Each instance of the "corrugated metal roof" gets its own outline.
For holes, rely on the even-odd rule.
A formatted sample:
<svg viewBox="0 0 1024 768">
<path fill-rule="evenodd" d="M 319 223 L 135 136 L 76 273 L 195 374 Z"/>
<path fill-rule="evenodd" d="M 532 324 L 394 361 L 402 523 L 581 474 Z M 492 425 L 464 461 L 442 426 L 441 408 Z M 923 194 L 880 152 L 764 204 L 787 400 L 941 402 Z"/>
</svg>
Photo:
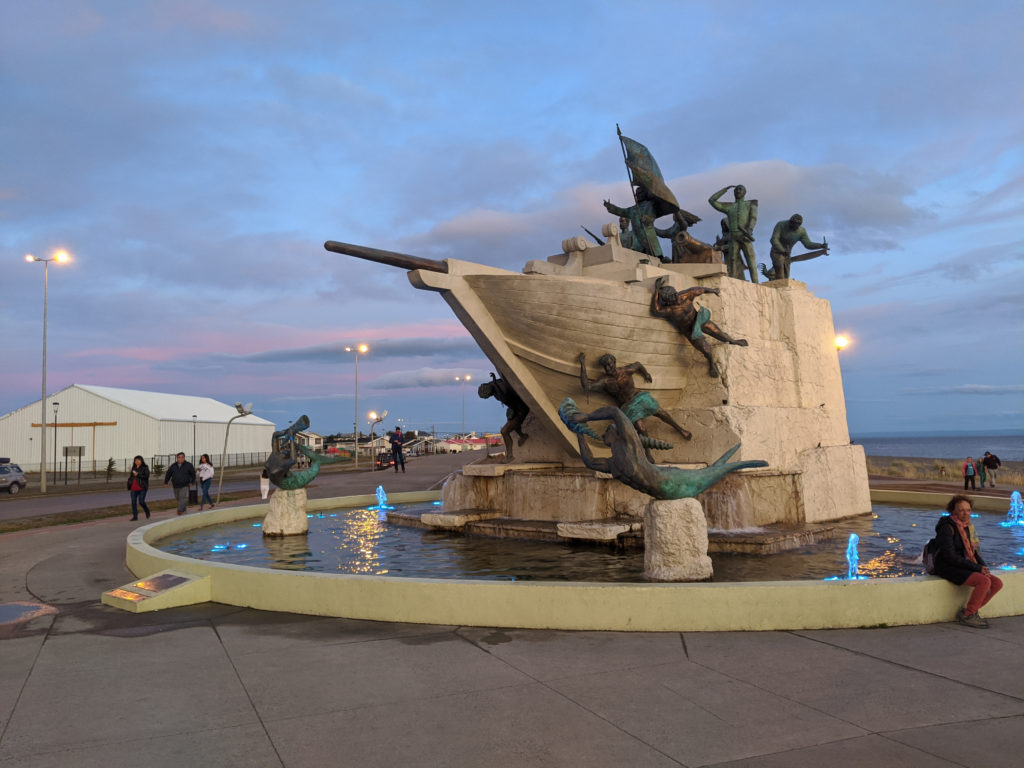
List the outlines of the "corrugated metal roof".
<svg viewBox="0 0 1024 768">
<path fill-rule="evenodd" d="M 194 414 L 200 422 L 226 423 L 231 417 L 237 415 L 236 407 L 205 397 L 171 394 L 89 385 L 71 385 L 140 412 L 162 421 L 178 421 L 191 422 Z M 236 419 L 235 424 L 269 425 L 274 427 L 274 423 L 253 414 Z"/>
</svg>

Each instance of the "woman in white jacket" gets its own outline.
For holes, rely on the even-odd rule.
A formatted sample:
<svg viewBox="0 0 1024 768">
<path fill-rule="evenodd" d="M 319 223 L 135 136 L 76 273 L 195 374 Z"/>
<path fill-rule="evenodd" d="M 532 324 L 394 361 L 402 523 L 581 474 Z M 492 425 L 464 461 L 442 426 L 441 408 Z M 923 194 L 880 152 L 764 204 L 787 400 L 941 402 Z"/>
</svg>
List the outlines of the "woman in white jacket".
<svg viewBox="0 0 1024 768">
<path fill-rule="evenodd" d="M 204 453 L 201 457 L 197 472 L 201 488 L 200 511 L 203 511 L 204 504 L 208 503 L 210 508 L 214 508 L 213 502 L 209 494 L 209 490 L 215 473 L 214 468 L 210 459 L 209 455 Z"/>
</svg>

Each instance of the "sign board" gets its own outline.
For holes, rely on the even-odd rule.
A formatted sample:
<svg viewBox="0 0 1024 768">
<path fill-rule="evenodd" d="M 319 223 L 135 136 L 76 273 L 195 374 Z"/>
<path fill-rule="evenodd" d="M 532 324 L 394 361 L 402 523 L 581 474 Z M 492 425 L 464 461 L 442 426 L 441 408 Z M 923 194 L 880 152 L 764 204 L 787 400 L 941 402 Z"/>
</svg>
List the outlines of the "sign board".
<svg viewBox="0 0 1024 768">
<path fill-rule="evenodd" d="M 63 446 L 63 454 L 65 458 L 74 457 L 81 458 L 84 454 L 84 446 Z"/>
<path fill-rule="evenodd" d="M 186 605 L 209 601 L 211 594 L 211 579 L 209 575 L 198 575 L 169 571 L 163 571 L 142 579 L 102 593 L 102 603 L 133 612 L 142 612 Z"/>
</svg>

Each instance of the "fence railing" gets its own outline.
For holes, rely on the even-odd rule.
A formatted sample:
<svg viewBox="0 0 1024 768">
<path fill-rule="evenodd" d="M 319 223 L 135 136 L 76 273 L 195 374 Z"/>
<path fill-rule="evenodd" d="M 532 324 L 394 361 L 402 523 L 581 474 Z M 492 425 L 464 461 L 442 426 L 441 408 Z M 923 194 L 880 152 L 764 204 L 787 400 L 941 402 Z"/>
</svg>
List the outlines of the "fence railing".
<svg viewBox="0 0 1024 768">
<path fill-rule="evenodd" d="M 90 459 L 81 460 L 71 456 L 67 460 L 59 459 L 56 468 L 52 462 L 45 462 L 46 472 L 52 477 L 55 471 L 58 479 L 62 482 L 74 482 L 81 476 L 90 478 L 106 476 L 109 459 L 103 460 L 98 459 L 94 462 Z M 268 456 L 269 452 L 245 452 L 225 455 L 224 467 L 263 466 Z M 176 453 L 147 457 L 146 461 L 151 470 L 160 467 L 165 468 L 175 461 Z M 133 456 L 114 459 L 113 475 L 126 475 L 134 460 Z M 17 462 L 24 472 L 38 474 L 40 463 Z M 220 454 L 211 457 L 215 467 L 220 467 Z M 198 457 L 185 456 L 186 460 L 198 465 Z"/>
</svg>

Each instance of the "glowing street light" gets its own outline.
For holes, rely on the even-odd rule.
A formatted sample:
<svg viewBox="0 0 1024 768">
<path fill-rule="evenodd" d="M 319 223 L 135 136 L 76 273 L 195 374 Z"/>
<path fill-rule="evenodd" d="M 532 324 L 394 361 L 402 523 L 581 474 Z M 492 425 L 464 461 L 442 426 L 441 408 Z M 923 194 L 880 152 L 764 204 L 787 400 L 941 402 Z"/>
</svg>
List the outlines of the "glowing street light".
<svg viewBox="0 0 1024 768">
<path fill-rule="evenodd" d="M 216 503 L 220 505 L 220 497 L 226 465 L 226 450 L 228 443 L 228 436 L 231 424 L 235 419 L 249 415 L 253 412 L 253 403 L 248 403 L 243 406 L 241 402 L 237 402 L 233 405 L 238 413 L 230 418 L 227 423 L 225 434 L 224 444 L 221 457 L 219 478 Z"/>
<path fill-rule="evenodd" d="M 358 382 L 358 361 L 360 353 L 365 355 L 370 349 L 366 344 L 360 344 L 355 347 L 347 346 L 344 348 L 346 352 L 355 352 L 355 374 L 354 397 L 354 434 L 353 438 L 354 446 L 354 467 L 358 470 L 358 440 L 359 436 Z"/>
<path fill-rule="evenodd" d="M 455 381 L 461 381 L 462 387 L 462 442 L 460 445 L 460 453 L 465 449 L 466 434 L 465 425 L 465 385 L 467 381 L 471 380 L 471 376 L 468 374 L 460 377 L 459 376 L 455 377 Z"/>
<path fill-rule="evenodd" d="M 43 321 L 42 368 L 41 420 L 40 427 L 41 431 L 40 450 L 40 493 L 47 493 L 45 464 L 46 454 L 46 365 L 47 325 L 48 264 L 53 261 L 60 263 L 68 261 L 70 257 L 66 251 L 58 250 L 50 259 L 40 258 L 30 254 L 25 255 L 25 262 L 44 262 L 44 288 Z"/>
</svg>

